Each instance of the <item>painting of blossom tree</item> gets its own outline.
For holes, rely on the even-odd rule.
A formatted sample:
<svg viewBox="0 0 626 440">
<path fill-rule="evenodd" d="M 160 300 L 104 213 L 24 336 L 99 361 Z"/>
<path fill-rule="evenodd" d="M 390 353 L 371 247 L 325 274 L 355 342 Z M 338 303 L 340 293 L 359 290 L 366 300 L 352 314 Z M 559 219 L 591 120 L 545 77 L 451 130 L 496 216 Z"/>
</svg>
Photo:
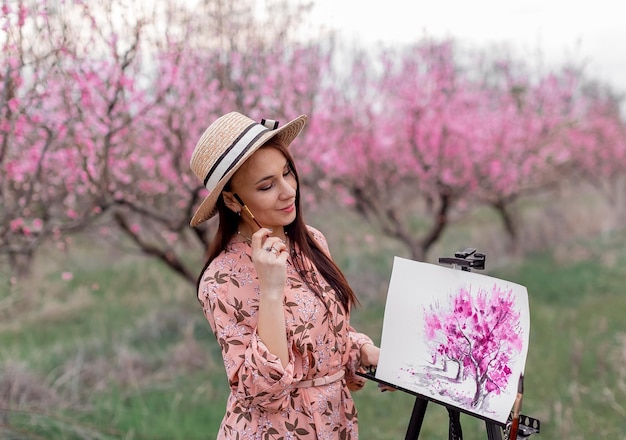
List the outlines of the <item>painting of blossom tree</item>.
<svg viewBox="0 0 626 440">
<path fill-rule="evenodd" d="M 513 405 L 517 391 L 518 380 L 524 369 L 527 354 L 530 328 L 528 294 L 525 287 L 511 282 L 484 275 L 395 257 L 386 305 L 381 342 L 381 353 L 376 378 L 424 397 L 485 419 L 505 423 Z"/>
</svg>

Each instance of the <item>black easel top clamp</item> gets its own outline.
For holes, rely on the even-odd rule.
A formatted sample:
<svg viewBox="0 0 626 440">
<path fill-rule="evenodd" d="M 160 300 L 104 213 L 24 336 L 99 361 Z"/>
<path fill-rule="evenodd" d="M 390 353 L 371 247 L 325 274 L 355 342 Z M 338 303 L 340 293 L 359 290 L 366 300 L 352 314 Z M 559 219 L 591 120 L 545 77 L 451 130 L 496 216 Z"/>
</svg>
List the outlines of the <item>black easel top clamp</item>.
<svg viewBox="0 0 626 440">
<path fill-rule="evenodd" d="M 450 265 L 454 268 L 460 267 L 463 271 L 470 271 L 471 269 L 484 270 L 485 266 L 486 255 L 482 253 L 478 253 L 475 248 L 468 248 L 464 250 L 456 253 L 455 252 L 454 257 L 439 257 L 439 264 L 446 264 Z"/>
<path fill-rule="evenodd" d="M 460 421 L 460 410 L 445 403 L 381 380 L 375 377 L 377 369 L 373 368 L 364 373 L 357 373 L 361 376 L 387 386 L 416 396 L 415 402 L 406 435 L 404 440 L 414 440 L 418 439 L 427 406 L 429 400 L 446 407 L 449 415 L 449 440 L 462 440 L 462 431 Z M 512 415 L 510 415 L 507 423 L 503 424 L 463 411 L 470 416 L 485 420 L 488 440 L 502 440 L 525 439 L 531 435 L 540 432 L 540 421 L 524 415 L 519 414 L 519 425 L 516 433 L 511 433 Z M 453 268 L 471 272 L 471 269 L 484 270 L 486 258 L 485 254 L 477 252 L 473 247 L 454 253 L 454 257 L 442 257 L 438 260 L 440 264 L 450 264 Z"/>
</svg>

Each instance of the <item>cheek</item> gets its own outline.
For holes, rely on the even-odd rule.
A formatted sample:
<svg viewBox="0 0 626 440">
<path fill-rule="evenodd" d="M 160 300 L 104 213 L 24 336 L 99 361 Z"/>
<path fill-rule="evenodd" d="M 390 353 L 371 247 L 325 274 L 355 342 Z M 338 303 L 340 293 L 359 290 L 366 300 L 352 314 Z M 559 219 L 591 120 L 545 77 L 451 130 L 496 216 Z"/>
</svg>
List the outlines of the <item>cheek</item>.
<svg viewBox="0 0 626 440">
<path fill-rule="evenodd" d="M 286 178 L 286 180 L 291 187 L 295 190 L 297 190 L 298 184 L 294 175 L 290 173 L 289 177 Z"/>
<path fill-rule="evenodd" d="M 261 192 L 256 194 L 251 199 L 250 206 L 254 206 L 255 209 L 260 212 L 271 208 L 274 204 L 275 198 L 269 194 Z"/>
</svg>

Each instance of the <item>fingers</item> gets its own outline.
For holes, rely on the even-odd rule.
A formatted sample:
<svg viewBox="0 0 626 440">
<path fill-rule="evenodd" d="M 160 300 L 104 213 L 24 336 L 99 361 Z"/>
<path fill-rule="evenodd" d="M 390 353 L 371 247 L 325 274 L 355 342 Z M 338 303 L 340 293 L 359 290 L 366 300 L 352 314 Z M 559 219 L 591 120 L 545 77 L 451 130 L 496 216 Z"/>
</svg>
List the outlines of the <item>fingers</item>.
<svg viewBox="0 0 626 440">
<path fill-rule="evenodd" d="M 396 391 L 396 388 L 382 383 L 378 383 L 378 385 L 377 385 L 380 391 L 380 392 L 384 392 L 388 391 L 392 392 Z"/>
<path fill-rule="evenodd" d="M 271 256 L 270 260 L 274 259 L 273 260 L 280 263 L 281 265 L 285 264 L 289 254 L 286 245 L 280 240 L 277 242 L 273 242 L 273 244 L 268 245 L 264 247 L 262 252 L 267 255 Z M 268 244 L 269 239 L 263 244 Z"/>
<path fill-rule="evenodd" d="M 253 249 L 257 249 L 261 248 L 262 245 L 270 235 L 272 232 L 272 230 L 267 228 L 262 228 L 252 234 L 251 239 L 251 244 Z"/>
<path fill-rule="evenodd" d="M 275 237 L 269 237 L 263 244 L 263 251 L 270 253 L 277 257 L 282 253 L 287 250 L 285 243 L 281 240 Z"/>
<path fill-rule="evenodd" d="M 267 228 L 261 228 L 251 236 L 251 243 L 253 251 L 257 258 L 261 258 L 262 260 L 270 262 L 274 259 L 280 261 L 285 262 L 288 256 L 288 248 L 284 241 L 277 237 L 271 236 L 272 230 Z M 267 257 L 273 257 L 268 259 Z"/>
</svg>

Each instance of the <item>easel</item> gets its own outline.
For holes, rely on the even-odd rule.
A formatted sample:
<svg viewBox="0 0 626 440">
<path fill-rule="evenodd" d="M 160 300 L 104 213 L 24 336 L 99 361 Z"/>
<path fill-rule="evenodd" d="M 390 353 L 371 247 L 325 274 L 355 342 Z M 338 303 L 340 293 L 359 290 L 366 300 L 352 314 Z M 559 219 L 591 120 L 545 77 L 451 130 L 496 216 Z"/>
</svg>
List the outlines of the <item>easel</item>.
<svg viewBox="0 0 626 440">
<path fill-rule="evenodd" d="M 460 411 L 443 403 L 383 381 L 375 377 L 375 369 L 365 373 L 358 373 L 364 377 L 390 387 L 415 395 L 416 398 L 407 430 L 405 440 L 415 440 L 419 437 L 429 399 L 446 407 L 449 415 L 449 440 L 463 440 L 460 419 Z M 439 258 L 439 263 L 450 265 L 455 269 L 460 269 L 466 271 L 471 271 L 471 269 L 484 270 L 486 254 L 476 252 L 475 248 L 469 248 L 455 253 L 454 257 L 447 257 Z M 501 424 L 491 420 L 485 419 L 487 435 L 488 440 L 509 440 L 510 421 L 506 424 Z M 516 438 L 523 440 L 533 434 L 540 432 L 540 421 L 521 414 Z M 479 417 L 474 414 L 469 414 L 473 417 Z"/>
</svg>

